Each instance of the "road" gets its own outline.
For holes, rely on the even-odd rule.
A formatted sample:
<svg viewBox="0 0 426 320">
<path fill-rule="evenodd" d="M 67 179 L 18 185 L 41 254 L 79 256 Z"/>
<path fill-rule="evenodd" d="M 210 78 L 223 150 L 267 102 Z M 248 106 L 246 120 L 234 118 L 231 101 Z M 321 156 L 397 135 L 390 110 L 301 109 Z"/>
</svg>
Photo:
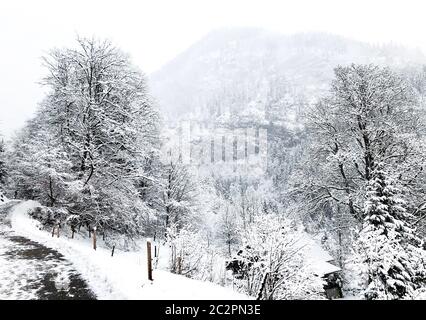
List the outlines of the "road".
<svg viewBox="0 0 426 320">
<path fill-rule="evenodd" d="M 24 237 L 18 235 L 12 230 L 7 218 L 9 212 L 18 202 L 10 202 L 5 204 L 0 205 L 0 300 L 10 299 L 29 300 L 62 300 L 66 299 L 85 300 L 92 300 L 96 299 L 94 293 L 89 289 L 87 284 L 74 268 L 71 262 L 65 259 L 62 254 Z"/>
</svg>

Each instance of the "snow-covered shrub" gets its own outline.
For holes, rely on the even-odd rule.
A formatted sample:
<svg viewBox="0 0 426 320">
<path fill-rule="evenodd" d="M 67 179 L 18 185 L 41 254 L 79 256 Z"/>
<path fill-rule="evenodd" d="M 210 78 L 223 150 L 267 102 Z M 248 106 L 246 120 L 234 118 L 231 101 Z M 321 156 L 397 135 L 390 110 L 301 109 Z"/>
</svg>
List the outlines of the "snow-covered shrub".
<svg viewBox="0 0 426 320">
<path fill-rule="evenodd" d="M 191 230 L 178 228 L 174 223 L 167 230 L 167 240 L 170 247 L 170 268 L 171 272 L 180 274 L 191 277 L 199 271 L 204 252 L 205 245 L 203 243 L 203 239 L 199 233 Z"/>
<path fill-rule="evenodd" d="M 261 215 L 255 217 L 253 221 L 242 234 L 242 247 L 232 261 L 228 262 L 227 268 L 234 272 L 235 282 L 239 289 L 249 295 L 261 299 L 269 300 L 292 299 L 320 299 L 324 298 L 323 286 L 324 282 L 321 278 L 315 275 L 305 254 L 303 245 L 300 241 L 303 237 L 303 231 L 293 227 L 287 219 L 273 215 Z"/>
<path fill-rule="evenodd" d="M 45 226 L 50 226 L 58 224 L 63 224 L 67 219 L 68 215 L 67 211 L 62 208 L 57 208 L 53 207 L 53 208 L 43 206 L 39 206 L 32 209 L 27 213 L 31 216 L 31 217 L 39 221 Z"/>
<path fill-rule="evenodd" d="M 198 231 L 188 228 L 180 229 L 173 225 L 167 229 L 167 242 L 170 247 L 169 266 L 169 270 L 174 273 L 181 274 L 190 278 L 218 283 L 223 283 L 224 279 L 224 267 L 225 261 L 224 257 L 220 255 L 219 250 L 209 242 L 208 235 L 203 231 Z"/>
</svg>

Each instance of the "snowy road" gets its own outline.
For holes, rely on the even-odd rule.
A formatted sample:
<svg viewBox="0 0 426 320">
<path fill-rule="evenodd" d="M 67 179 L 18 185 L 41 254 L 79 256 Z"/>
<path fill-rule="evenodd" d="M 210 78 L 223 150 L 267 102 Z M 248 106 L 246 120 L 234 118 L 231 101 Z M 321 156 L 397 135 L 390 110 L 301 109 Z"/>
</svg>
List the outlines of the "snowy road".
<svg viewBox="0 0 426 320">
<path fill-rule="evenodd" d="M 44 300 L 59 299 L 97 299 L 89 288 L 86 283 L 75 270 L 70 262 L 65 259 L 60 253 L 28 239 L 17 235 L 13 232 L 7 219 L 7 215 L 17 202 L 10 202 L 0 206 L 0 299 L 40 299 Z"/>
</svg>

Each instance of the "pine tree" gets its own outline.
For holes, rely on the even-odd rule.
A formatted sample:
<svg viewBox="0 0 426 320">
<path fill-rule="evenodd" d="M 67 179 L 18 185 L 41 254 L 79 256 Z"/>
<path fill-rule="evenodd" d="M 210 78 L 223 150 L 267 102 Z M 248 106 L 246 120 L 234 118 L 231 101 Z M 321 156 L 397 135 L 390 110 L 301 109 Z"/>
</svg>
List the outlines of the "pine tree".
<svg viewBox="0 0 426 320">
<path fill-rule="evenodd" d="M 306 119 L 306 131 L 308 135 L 301 160 L 292 175 L 290 192 L 305 222 L 327 235 L 327 245 L 340 262 L 347 260 L 349 252 L 339 248 L 352 248 L 356 238 L 352 231 L 362 227 L 365 217 L 364 204 L 366 197 L 366 187 L 373 178 L 372 171 L 382 161 L 394 177 L 398 177 L 398 182 L 404 189 L 404 196 L 407 202 L 403 208 L 417 217 L 421 226 L 425 200 L 424 187 L 424 144 L 418 133 L 421 126 L 417 102 L 411 86 L 400 74 L 389 69 L 373 65 L 361 65 L 353 64 L 348 66 L 340 66 L 335 69 L 335 78 L 331 86 L 329 95 L 323 98 L 308 111 Z M 341 268 L 346 269 L 343 262 Z"/>
<path fill-rule="evenodd" d="M 355 265 L 357 269 L 362 270 L 361 275 L 364 288 L 364 295 L 366 299 L 399 299 L 412 297 L 415 290 L 425 284 L 425 268 L 424 264 L 425 254 L 419 239 L 415 236 L 415 230 L 409 225 L 413 216 L 406 211 L 406 203 L 403 199 L 403 193 L 396 182 L 384 168 L 384 164 L 379 162 L 373 172 L 372 178 L 367 187 L 367 199 L 364 210 L 365 216 L 363 227 L 355 246 Z"/>
</svg>

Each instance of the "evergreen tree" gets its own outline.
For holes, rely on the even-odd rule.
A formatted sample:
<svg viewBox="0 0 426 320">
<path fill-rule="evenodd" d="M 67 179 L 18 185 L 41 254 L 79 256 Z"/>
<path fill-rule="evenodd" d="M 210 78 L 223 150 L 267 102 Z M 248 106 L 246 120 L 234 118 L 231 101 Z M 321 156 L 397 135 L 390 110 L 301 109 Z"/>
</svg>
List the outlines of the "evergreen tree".
<svg viewBox="0 0 426 320">
<path fill-rule="evenodd" d="M 366 194 L 366 187 L 373 178 L 372 172 L 376 165 L 382 162 L 393 176 L 398 178 L 400 185 L 404 188 L 407 201 L 405 210 L 420 219 L 424 214 L 421 206 L 426 200 L 422 185 L 424 178 L 424 144 L 418 134 L 419 122 L 419 111 L 416 105 L 417 101 L 410 84 L 400 75 L 390 69 L 372 65 L 361 65 L 353 64 L 348 66 L 340 66 L 335 69 L 335 77 L 330 89 L 330 94 L 322 99 L 309 110 L 306 119 L 308 138 L 305 144 L 303 156 L 292 176 L 290 192 L 305 221 L 327 236 L 326 244 L 340 262 L 346 261 L 349 251 L 340 248 L 351 248 L 356 238 L 352 231 L 362 226 L 365 216 L 364 205 Z"/>
<path fill-rule="evenodd" d="M 378 163 L 372 174 L 372 178 L 367 187 L 367 198 L 364 209 L 365 215 L 363 226 L 355 246 L 355 265 L 358 270 L 362 270 L 360 275 L 366 299 L 397 299 L 413 297 L 414 291 L 425 285 L 425 254 L 420 241 L 415 234 L 415 230 L 411 227 L 412 215 L 406 211 L 406 203 L 403 199 L 403 193 L 394 179 L 386 171 L 383 163 Z"/>
</svg>

